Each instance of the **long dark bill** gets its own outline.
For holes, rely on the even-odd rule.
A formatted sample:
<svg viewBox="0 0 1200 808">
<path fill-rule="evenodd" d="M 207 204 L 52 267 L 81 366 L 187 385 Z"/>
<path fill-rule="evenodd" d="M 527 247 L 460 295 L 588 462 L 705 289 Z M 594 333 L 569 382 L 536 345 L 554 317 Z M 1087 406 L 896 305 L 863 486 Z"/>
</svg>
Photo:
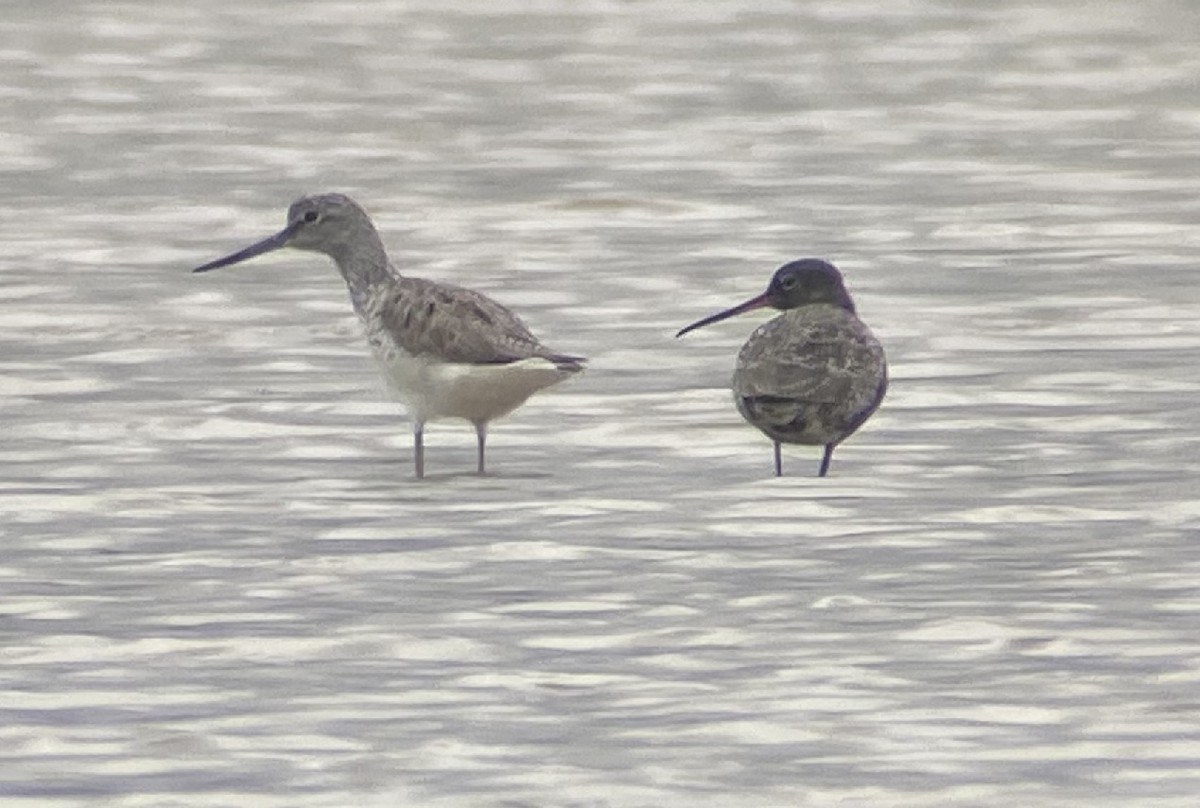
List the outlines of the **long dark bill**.
<svg viewBox="0 0 1200 808">
<path fill-rule="evenodd" d="M 232 254 L 215 260 L 193 269 L 194 273 L 205 272 L 245 261 L 249 259 L 286 246 L 296 231 L 299 221 L 288 226 L 278 233 Z"/>
<path fill-rule="evenodd" d="M 722 320 L 769 305 L 767 294 L 763 293 L 734 307 L 702 319 L 683 328 L 676 334 L 677 338 L 682 336 L 691 331 Z"/>
</svg>

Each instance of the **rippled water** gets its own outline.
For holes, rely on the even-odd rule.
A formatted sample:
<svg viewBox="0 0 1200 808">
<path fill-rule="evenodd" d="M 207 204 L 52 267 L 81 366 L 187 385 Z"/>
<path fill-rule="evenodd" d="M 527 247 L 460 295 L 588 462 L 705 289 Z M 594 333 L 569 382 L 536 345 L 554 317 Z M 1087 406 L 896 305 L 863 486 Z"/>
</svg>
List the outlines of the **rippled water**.
<svg viewBox="0 0 1200 808">
<path fill-rule="evenodd" d="M 601 2 L 181 3 L 30 3 L 4 12 L 0 298 L 0 795 L 5 805 L 508 806 L 1190 806 L 1200 788 L 1200 563 L 1199 294 L 1197 290 L 1200 12 L 1185 1 L 1053 8 L 1007 2 Z M 276 230 L 293 196 L 329 188 L 351 192 L 370 209 L 404 270 L 473 286 L 515 307 L 552 346 L 592 357 L 591 370 L 493 426 L 489 477 L 475 478 L 473 432 L 464 424 L 433 424 L 426 435 L 431 480 L 413 481 L 409 425 L 379 385 L 338 276 L 323 258 L 291 252 L 201 277 L 186 269 Z M 747 317 L 674 341 L 677 327 L 760 290 L 776 265 L 799 255 L 826 255 L 843 267 L 864 318 L 888 348 L 894 384 L 882 410 L 836 455 L 831 478 L 816 480 L 817 451 L 790 446 L 783 480 L 771 477 L 770 445 L 735 414 L 726 387 L 736 350 L 755 323 Z"/>
</svg>

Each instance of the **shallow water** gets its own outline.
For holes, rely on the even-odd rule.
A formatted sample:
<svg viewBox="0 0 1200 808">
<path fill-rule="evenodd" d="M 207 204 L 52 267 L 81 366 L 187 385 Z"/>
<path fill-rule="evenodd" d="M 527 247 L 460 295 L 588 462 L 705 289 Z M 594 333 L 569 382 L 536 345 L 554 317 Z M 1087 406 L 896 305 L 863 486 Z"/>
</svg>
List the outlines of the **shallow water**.
<svg viewBox="0 0 1200 808">
<path fill-rule="evenodd" d="M 1197 642 L 1200 302 L 1192 263 L 1200 243 L 1196 194 L 1200 13 L 1183 1 L 1054 10 L 1016 3 L 530 3 L 515 11 L 482 3 L 31 3 L 1 20 L 7 118 L 0 154 L 6 191 L 0 269 L 0 794 L 7 805 L 505 806 L 1190 805 L 1200 787 L 1200 646 Z M 287 252 L 201 277 L 187 269 L 277 230 L 292 197 L 325 188 L 351 192 L 371 210 L 403 270 L 477 287 L 516 308 L 551 346 L 591 356 L 591 370 L 493 426 L 487 478 L 474 477 L 474 435 L 464 424 L 433 424 L 426 433 L 429 481 L 413 481 L 409 424 L 381 388 L 336 272 L 320 257 Z M 674 341 L 677 327 L 759 291 L 777 264 L 809 253 L 836 260 L 892 363 L 887 402 L 817 481 L 817 450 L 789 447 L 783 480 L 771 477 L 770 444 L 737 417 L 726 387 L 736 350 L 757 321 L 747 316 Z"/>
</svg>

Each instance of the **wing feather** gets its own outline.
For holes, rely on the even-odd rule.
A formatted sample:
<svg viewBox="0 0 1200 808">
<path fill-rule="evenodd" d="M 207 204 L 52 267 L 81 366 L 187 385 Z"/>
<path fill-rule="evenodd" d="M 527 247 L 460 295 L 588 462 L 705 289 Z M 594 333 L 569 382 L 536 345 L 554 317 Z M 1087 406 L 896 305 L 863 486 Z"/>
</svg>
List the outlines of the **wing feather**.
<svg viewBox="0 0 1200 808">
<path fill-rule="evenodd" d="M 580 369 L 584 359 L 555 352 L 542 345 L 517 315 L 492 299 L 473 290 L 418 278 L 402 277 L 371 304 L 376 309 L 379 323 L 398 347 L 414 356 L 428 355 L 443 361 L 468 364 L 504 364 L 536 357 L 543 358 L 569 369 Z"/>
<path fill-rule="evenodd" d="M 811 306 L 789 311 L 763 325 L 753 333 L 741 351 L 733 382 L 738 407 L 746 419 L 774 438 L 798 442 L 825 443 L 839 441 L 854 431 L 877 406 L 886 387 L 886 365 L 882 348 L 861 320 L 840 308 Z"/>
</svg>

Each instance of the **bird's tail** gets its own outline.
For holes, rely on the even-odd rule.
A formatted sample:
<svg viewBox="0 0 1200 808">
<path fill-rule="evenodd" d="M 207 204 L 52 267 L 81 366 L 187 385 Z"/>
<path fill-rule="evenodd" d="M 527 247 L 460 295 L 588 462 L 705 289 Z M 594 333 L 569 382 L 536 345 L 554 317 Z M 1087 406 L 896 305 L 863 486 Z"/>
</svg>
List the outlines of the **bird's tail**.
<svg viewBox="0 0 1200 808">
<path fill-rule="evenodd" d="M 577 373 L 585 370 L 586 357 L 575 356 L 555 353 L 543 357 L 554 363 L 559 370 L 570 373 Z"/>
</svg>

